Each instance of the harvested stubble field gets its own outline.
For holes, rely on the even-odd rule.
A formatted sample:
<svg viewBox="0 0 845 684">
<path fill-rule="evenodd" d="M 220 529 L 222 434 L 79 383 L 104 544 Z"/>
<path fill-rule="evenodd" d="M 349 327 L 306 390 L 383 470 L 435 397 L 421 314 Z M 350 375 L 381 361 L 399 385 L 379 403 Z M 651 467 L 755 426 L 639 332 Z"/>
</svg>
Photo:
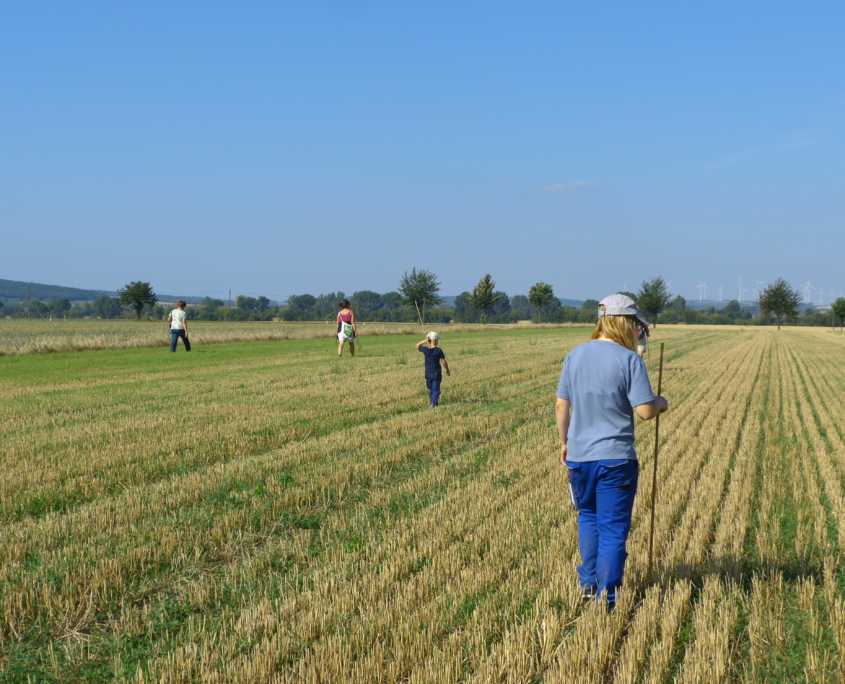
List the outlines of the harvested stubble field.
<svg viewBox="0 0 845 684">
<path fill-rule="evenodd" d="M 840 548 L 845 526 L 845 336 L 825 331 L 680 327 L 655 330 L 648 364 L 655 377 L 658 342 L 667 342 L 664 387 L 673 409 L 662 419 L 655 581 L 645 577 L 654 423 L 637 424 L 642 473 L 629 548 L 628 581 L 613 615 L 578 600 L 576 516 L 568 506 L 553 419 L 553 396 L 563 355 L 588 335 L 585 329 L 452 333 L 442 343 L 455 373 L 445 380 L 442 409 L 427 410 L 421 356 L 412 349 L 416 336 L 367 338 L 360 357 L 337 359 L 329 340 L 220 344 L 173 356 L 155 348 L 0 358 L 0 392 L 4 409 L 0 479 L 0 680 L 7 682 L 708 682 L 834 682 L 845 677 L 845 608 Z"/>
<path fill-rule="evenodd" d="M 158 321 L 79 319 L 74 320 L 22 319 L 0 319 L 0 356 L 114 349 L 127 349 L 145 347 L 168 347 L 171 342 L 168 322 Z M 322 322 L 217 322 L 195 321 L 189 319 L 189 333 L 192 344 L 206 345 L 232 342 L 298 340 L 330 338 L 335 334 L 333 324 Z M 359 322 L 360 333 L 367 336 L 418 334 L 422 337 L 430 328 L 408 324 Z M 483 326 L 460 324 L 435 324 L 436 328 L 446 333 L 480 330 Z M 489 325 L 487 329 L 513 329 L 515 325 Z M 541 325 L 532 327 L 549 328 L 562 326 L 558 325 Z"/>
<path fill-rule="evenodd" d="M 0 320 L 0 355 L 20 355 L 111 349 L 128 349 L 144 347 L 168 347 L 170 343 L 169 322 L 142 320 L 99 320 L 95 319 L 69 320 Z M 189 319 L 189 333 L 192 344 L 215 344 L 231 342 L 327 338 L 332 335 L 332 325 L 321 323 L 238 322 L 217 322 L 193 321 Z M 361 329 L 372 335 L 409 333 L 413 328 L 409 326 L 385 324 L 371 324 Z"/>
</svg>

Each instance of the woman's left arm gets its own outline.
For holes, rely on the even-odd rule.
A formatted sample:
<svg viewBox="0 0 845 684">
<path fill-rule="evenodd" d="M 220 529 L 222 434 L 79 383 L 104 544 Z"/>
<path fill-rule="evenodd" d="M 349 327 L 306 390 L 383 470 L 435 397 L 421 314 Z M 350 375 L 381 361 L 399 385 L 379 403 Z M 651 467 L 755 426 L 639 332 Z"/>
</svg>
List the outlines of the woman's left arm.
<svg viewBox="0 0 845 684">
<path fill-rule="evenodd" d="M 561 463 L 565 465 L 567 452 L 568 431 L 571 419 L 571 405 L 570 401 L 556 397 L 555 409 L 557 426 L 561 443 Z"/>
</svg>

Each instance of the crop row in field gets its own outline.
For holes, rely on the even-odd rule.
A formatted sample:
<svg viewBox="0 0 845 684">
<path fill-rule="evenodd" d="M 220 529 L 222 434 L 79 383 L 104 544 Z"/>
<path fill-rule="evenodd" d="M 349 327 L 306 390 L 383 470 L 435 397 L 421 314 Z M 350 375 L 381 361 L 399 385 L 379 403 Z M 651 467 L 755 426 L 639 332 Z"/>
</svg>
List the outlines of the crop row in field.
<svg viewBox="0 0 845 684">
<path fill-rule="evenodd" d="M 0 667 L 8 681 L 62 681 L 497 682 L 834 681 L 845 674 L 845 618 L 839 550 L 845 527 L 845 432 L 842 428 L 845 344 L 820 331 L 658 329 L 651 341 L 667 344 L 664 386 L 673 408 L 661 425 L 654 575 L 646 577 L 654 425 L 638 424 L 641 473 L 624 591 L 612 616 L 581 602 L 575 575 L 578 559 L 576 517 L 566 502 L 551 408 L 560 361 L 586 333 L 583 329 L 454 333 L 443 344 L 455 374 L 445 382 L 443 408 L 428 411 L 415 338 L 377 337 L 360 357 L 339 359 L 316 340 L 217 347 L 175 358 L 150 349 L 7 360 L 0 391 L 9 419 L 0 427 L 3 536 L 0 554 Z"/>
</svg>

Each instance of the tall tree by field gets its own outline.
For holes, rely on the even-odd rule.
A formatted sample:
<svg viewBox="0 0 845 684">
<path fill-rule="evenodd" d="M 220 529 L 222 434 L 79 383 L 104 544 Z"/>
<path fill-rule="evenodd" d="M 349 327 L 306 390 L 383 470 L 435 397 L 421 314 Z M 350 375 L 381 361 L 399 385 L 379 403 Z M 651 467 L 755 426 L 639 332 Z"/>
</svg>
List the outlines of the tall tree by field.
<svg viewBox="0 0 845 684">
<path fill-rule="evenodd" d="M 384 308 L 388 311 L 392 311 L 401 306 L 401 295 L 396 292 L 389 292 L 381 295 L 381 301 Z"/>
<path fill-rule="evenodd" d="M 351 307 L 355 312 L 357 320 L 362 321 L 369 320 L 375 312 L 383 307 L 383 303 L 380 295 L 373 291 L 364 290 L 356 292 L 351 296 Z"/>
<path fill-rule="evenodd" d="M 832 308 L 834 316 L 839 320 L 840 330 L 842 329 L 843 323 L 845 320 L 845 298 L 839 297 L 833 304 Z"/>
<path fill-rule="evenodd" d="M 680 295 L 677 295 L 670 304 L 670 312 L 675 321 L 678 322 L 682 319 L 686 306 L 686 299 Z"/>
<path fill-rule="evenodd" d="M 795 319 L 798 314 L 798 308 L 801 302 L 801 294 L 795 290 L 783 278 L 779 278 L 763 289 L 758 298 L 757 304 L 764 317 L 774 314 L 777 320 L 778 330 L 780 330 L 781 321 L 784 316 L 790 319 Z"/>
<path fill-rule="evenodd" d="M 509 301 L 512 308 L 517 314 L 518 320 L 526 320 L 531 318 L 531 313 L 530 309 L 531 305 L 526 295 L 516 295 Z"/>
<path fill-rule="evenodd" d="M 149 282 L 134 281 L 118 290 L 120 303 L 135 310 L 137 319 L 140 319 L 141 313 L 145 305 L 154 306 L 157 298 L 155 293 Z"/>
<path fill-rule="evenodd" d="M 334 293 L 330 292 L 326 294 L 322 294 L 315 298 L 315 302 L 313 308 L 319 320 L 334 320 L 339 309 L 338 304 L 345 299 L 345 294 L 341 290 Z"/>
<path fill-rule="evenodd" d="M 244 311 L 254 311 L 256 308 L 256 299 L 245 295 L 237 295 L 235 299 L 235 307 Z"/>
<path fill-rule="evenodd" d="M 401 297 L 400 302 L 406 305 L 414 306 L 417 310 L 420 324 L 424 326 L 424 312 L 426 305 L 435 306 L 441 303 L 440 292 L 440 285 L 433 272 L 423 270 L 417 271 L 414 267 L 409 275 L 406 270 L 401 279 L 398 290 Z"/>
<path fill-rule="evenodd" d="M 582 310 L 589 311 L 598 312 L 599 301 L 594 299 L 588 299 L 583 302 L 581 308 Z"/>
<path fill-rule="evenodd" d="M 540 321 L 542 308 L 551 304 L 554 299 L 553 289 L 551 285 L 541 281 L 532 286 L 529 290 L 528 299 L 533 306 L 537 307 L 538 315 L 538 322 Z"/>
<path fill-rule="evenodd" d="M 313 295 L 307 294 L 301 295 L 290 295 L 287 300 L 289 309 L 296 312 L 303 313 L 311 311 L 316 303 L 316 299 Z"/>
<path fill-rule="evenodd" d="M 70 301 L 65 297 L 58 297 L 50 302 L 50 309 L 53 315 L 59 317 L 65 314 L 71 307 Z"/>
<path fill-rule="evenodd" d="M 635 300 L 641 312 L 652 321 L 650 321 L 656 328 L 658 316 L 667 308 L 671 298 L 671 294 L 667 285 L 663 278 L 659 276 L 651 280 L 643 282 Z"/>
<path fill-rule="evenodd" d="M 470 300 L 471 293 L 467 292 L 463 292 L 455 298 L 453 307 L 455 318 L 459 323 L 473 323 L 477 321 L 478 315 L 478 311 L 473 306 Z"/>
<path fill-rule="evenodd" d="M 491 310 L 492 314 L 499 317 L 509 315 L 512 310 L 510 299 L 506 293 L 499 291 L 493 291 L 493 297 L 495 298 L 495 302 Z M 496 322 L 505 322 L 503 319 Z"/>
<path fill-rule="evenodd" d="M 722 313 L 727 316 L 733 320 L 740 316 L 741 311 L 741 307 L 738 301 L 734 299 L 729 301 L 722 310 Z"/>
<path fill-rule="evenodd" d="M 505 295 L 502 293 L 494 294 L 496 284 L 488 273 L 477 283 L 469 297 L 469 301 L 473 307 L 481 311 L 481 319 L 482 323 L 487 323 L 487 313 Z"/>
<path fill-rule="evenodd" d="M 92 312 L 99 317 L 103 319 L 111 319 L 119 317 L 123 310 L 120 301 L 116 298 L 104 295 L 94 300 L 92 307 Z"/>
</svg>

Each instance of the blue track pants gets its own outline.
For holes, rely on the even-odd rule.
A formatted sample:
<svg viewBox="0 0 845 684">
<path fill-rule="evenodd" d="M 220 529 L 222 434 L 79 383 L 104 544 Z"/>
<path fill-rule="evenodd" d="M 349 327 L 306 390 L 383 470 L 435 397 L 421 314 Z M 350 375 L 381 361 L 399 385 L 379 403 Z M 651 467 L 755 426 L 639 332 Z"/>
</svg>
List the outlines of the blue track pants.
<svg viewBox="0 0 845 684">
<path fill-rule="evenodd" d="M 638 464 L 636 460 L 615 459 L 579 463 L 568 461 L 570 479 L 579 507 L 578 523 L 580 548 L 582 564 L 578 569 L 580 583 L 585 589 L 594 587 L 599 595 L 606 590 L 609 605 L 615 604 L 617 586 L 622 586 L 625 562 L 627 557 L 626 544 L 631 525 L 632 511 L 638 483 Z"/>
<path fill-rule="evenodd" d="M 439 374 L 426 374 L 426 384 L 429 391 L 431 406 L 438 406 L 440 394 L 440 387 L 442 380 L 442 375 L 438 373 Z"/>
</svg>

